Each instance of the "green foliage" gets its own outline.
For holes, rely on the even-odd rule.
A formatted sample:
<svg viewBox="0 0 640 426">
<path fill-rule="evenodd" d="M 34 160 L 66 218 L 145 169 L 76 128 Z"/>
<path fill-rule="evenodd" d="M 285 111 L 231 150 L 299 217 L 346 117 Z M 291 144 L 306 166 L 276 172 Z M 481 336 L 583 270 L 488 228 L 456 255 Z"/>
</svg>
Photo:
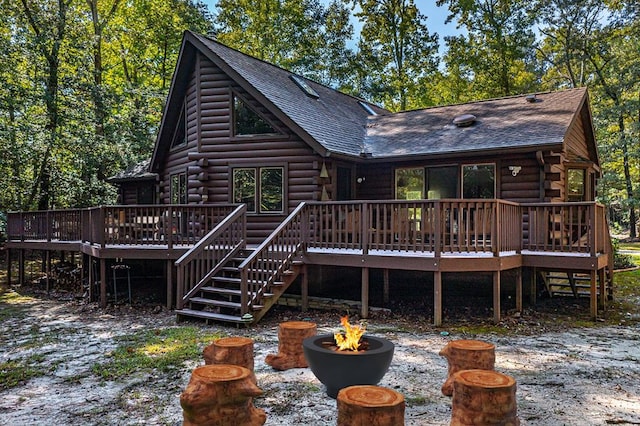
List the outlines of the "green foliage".
<svg viewBox="0 0 640 426">
<path fill-rule="evenodd" d="M 436 74 L 438 63 L 437 55 L 438 43 L 437 34 L 430 33 L 426 24 L 426 16 L 420 13 L 413 0 L 354 0 L 352 5 L 360 7 L 360 11 L 355 14 L 363 25 L 358 45 L 359 49 L 357 56 L 358 87 L 356 92 L 392 110 L 404 110 L 421 106 L 421 87 Z"/>
<path fill-rule="evenodd" d="M 353 28 L 349 21 L 349 11 L 337 1 L 333 1 L 325 7 L 317 0 L 219 0 L 217 4 L 217 12 L 215 20 L 216 37 L 220 42 L 246 53 L 323 83 L 341 87 L 348 81 L 353 52 L 345 46 L 347 42 L 352 36 Z"/>
<path fill-rule="evenodd" d="M 68 0 L 62 1 L 0 2 L 0 82 L 0 171 L 0 203 L 6 210 L 24 210 L 38 208 L 80 207 L 115 202 L 115 190 L 105 183 L 105 179 L 127 167 L 149 157 L 184 30 L 189 29 L 205 33 L 211 29 L 206 6 L 187 0 L 145 0 L 130 2 L 119 0 Z"/>
<path fill-rule="evenodd" d="M 183 368 L 185 362 L 201 358 L 203 348 L 214 340 L 223 337 L 217 333 L 205 332 L 196 327 L 188 326 L 157 330 L 145 330 L 119 338 L 120 345 L 111 353 L 109 361 L 95 364 L 92 368 L 93 373 L 107 380 L 111 380 L 129 376 L 138 372 L 148 372 L 154 370 L 165 372 L 173 371 Z"/>
</svg>

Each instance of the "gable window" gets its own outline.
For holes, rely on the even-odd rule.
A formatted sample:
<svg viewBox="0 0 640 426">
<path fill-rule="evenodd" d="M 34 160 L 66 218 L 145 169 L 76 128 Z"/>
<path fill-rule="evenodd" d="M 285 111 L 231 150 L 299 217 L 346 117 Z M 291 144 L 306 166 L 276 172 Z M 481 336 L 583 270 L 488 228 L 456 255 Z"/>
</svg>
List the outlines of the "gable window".
<svg viewBox="0 0 640 426">
<path fill-rule="evenodd" d="M 233 202 L 247 204 L 247 212 L 260 213 L 283 213 L 284 199 L 284 167 L 253 167 L 251 168 L 237 168 L 233 170 Z"/>
<path fill-rule="evenodd" d="M 575 202 L 585 201 L 585 176 L 586 174 L 584 169 L 571 168 L 567 170 L 567 201 L 577 201 Z"/>
<path fill-rule="evenodd" d="M 173 139 L 171 145 L 171 149 L 182 147 L 187 144 L 186 131 L 186 125 L 185 108 L 184 103 L 178 120 Z"/>
<path fill-rule="evenodd" d="M 462 194 L 463 198 L 477 198 L 486 199 L 495 198 L 495 164 L 476 164 L 472 165 L 462 165 Z"/>
<path fill-rule="evenodd" d="M 171 175 L 170 180 L 170 200 L 171 204 L 187 204 L 187 194 L 186 173 L 178 173 Z"/>
<path fill-rule="evenodd" d="M 233 94 L 233 110 L 234 132 L 235 137 L 236 136 L 269 135 L 278 134 L 278 131 L 267 121 L 249 106 L 247 102 L 242 99 L 237 95 Z"/>
</svg>

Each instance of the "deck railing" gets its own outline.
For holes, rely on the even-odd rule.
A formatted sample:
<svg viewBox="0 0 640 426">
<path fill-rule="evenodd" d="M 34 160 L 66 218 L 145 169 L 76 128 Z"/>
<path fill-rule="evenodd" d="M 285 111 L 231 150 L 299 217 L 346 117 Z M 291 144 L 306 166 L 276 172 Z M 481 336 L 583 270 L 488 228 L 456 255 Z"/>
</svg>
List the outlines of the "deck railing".
<svg viewBox="0 0 640 426">
<path fill-rule="evenodd" d="M 596 254 L 605 252 L 608 238 L 604 206 L 593 202 L 575 203 L 537 203 L 521 205 L 525 232 L 522 244 L 524 250 L 534 251 Z"/>
<path fill-rule="evenodd" d="M 521 211 L 518 204 L 500 200 L 419 200 L 415 201 L 336 202 L 307 203 L 309 238 L 306 242 L 308 248 L 323 249 L 346 249 L 361 250 L 365 252 L 375 251 L 434 252 L 436 256 L 443 252 L 496 253 L 503 251 L 519 251 L 521 247 L 522 224 Z"/>
<path fill-rule="evenodd" d="M 362 251 L 396 251 L 420 253 L 430 252 L 437 256 L 443 253 L 488 253 L 496 255 L 501 252 L 512 251 L 558 252 L 592 254 L 605 252 L 608 239 L 604 206 L 594 202 L 570 203 L 531 203 L 521 204 L 498 200 L 475 200 L 445 199 L 444 200 L 307 202 L 299 213 L 304 216 L 306 248 L 315 249 L 346 249 Z M 85 209 L 9 213 L 7 225 L 9 241 L 80 241 L 101 246 L 112 245 L 162 245 L 170 248 L 174 245 L 194 245 L 238 206 L 230 204 L 203 205 L 107 206 Z"/>
<path fill-rule="evenodd" d="M 286 271 L 290 269 L 295 258 L 303 247 L 303 242 L 306 238 L 307 231 L 306 215 L 301 213 L 307 209 L 304 201 L 286 218 L 256 250 L 247 257 L 239 267 L 241 278 L 241 296 L 242 314 L 249 313 L 253 305 L 259 304 L 272 284 L 281 278 Z"/>
<path fill-rule="evenodd" d="M 178 297 L 177 308 L 182 309 L 185 302 L 203 286 L 209 282 L 210 278 L 219 272 L 226 263 L 230 259 L 246 247 L 246 205 L 239 206 L 201 239 L 195 246 L 176 261 L 177 277 L 177 291 Z"/>
<path fill-rule="evenodd" d="M 174 245 L 192 245 L 196 243 L 234 210 L 238 205 L 226 204 L 213 205 L 147 205 L 125 206 L 105 206 L 83 209 L 58 210 L 8 213 L 8 239 L 16 241 L 41 240 L 62 242 L 71 241 L 80 241 L 102 246 L 111 245 L 166 245 L 170 247 Z"/>
</svg>

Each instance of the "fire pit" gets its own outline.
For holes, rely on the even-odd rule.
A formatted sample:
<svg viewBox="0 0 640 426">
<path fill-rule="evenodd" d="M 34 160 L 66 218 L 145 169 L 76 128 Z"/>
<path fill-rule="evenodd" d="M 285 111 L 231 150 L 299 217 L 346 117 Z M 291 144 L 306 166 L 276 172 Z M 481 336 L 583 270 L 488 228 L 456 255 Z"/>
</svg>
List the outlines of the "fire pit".
<svg viewBox="0 0 640 426">
<path fill-rule="evenodd" d="M 303 351 L 308 364 L 312 371 L 319 381 L 325 385 L 327 395 L 335 399 L 340 389 L 354 385 L 377 385 L 387 371 L 392 360 L 394 349 L 393 343 L 386 339 L 372 336 L 364 336 L 364 329 L 357 328 L 357 338 L 350 348 L 342 349 L 338 345 L 336 338 L 339 334 L 344 337 L 352 329 L 346 322 L 347 333 L 323 334 L 310 337 L 303 340 Z M 343 326 L 346 321 L 343 317 Z M 342 340 L 339 336 L 337 340 Z"/>
</svg>

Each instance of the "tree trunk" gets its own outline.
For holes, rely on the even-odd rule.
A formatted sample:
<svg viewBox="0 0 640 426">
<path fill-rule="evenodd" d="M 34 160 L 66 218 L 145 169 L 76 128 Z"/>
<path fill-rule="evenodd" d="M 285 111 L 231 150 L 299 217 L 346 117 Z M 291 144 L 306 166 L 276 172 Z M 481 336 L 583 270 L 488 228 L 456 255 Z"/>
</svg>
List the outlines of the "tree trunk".
<svg viewBox="0 0 640 426">
<path fill-rule="evenodd" d="M 456 340 L 450 342 L 440 351 L 439 355 L 444 356 L 448 362 L 448 377 L 441 389 L 443 394 L 447 396 L 451 396 L 453 392 L 453 382 L 455 373 L 462 370 L 478 369 L 489 370 L 493 370 L 495 361 L 495 347 L 493 344 L 476 340 Z"/>
<path fill-rule="evenodd" d="M 304 355 L 302 341 L 306 338 L 316 335 L 317 331 L 317 327 L 315 323 L 302 321 L 292 321 L 279 323 L 278 337 L 279 341 L 278 352 L 276 355 L 270 354 L 266 356 L 265 362 L 277 370 L 285 370 L 293 368 L 306 368 L 308 365 Z"/>
<path fill-rule="evenodd" d="M 494 371 L 484 370 L 463 370 L 454 374 L 454 386 L 452 402 L 452 412 L 451 425 L 485 425 L 518 426 L 520 422 L 517 416 L 516 389 L 516 381 L 511 377 Z"/>
<path fill-rule="evenodd" d="M 266 421 L 266 412 L 253 406 L 252 398 L 261 395 L 262 392 L 251 379 L 251 371 L 243 367 L 225 364 L 198 366 L 193 372 L 189 383 L 180 397 L 180 403 L 183 409 L 183 426 L 209 425 L 232 426 L 238 425 L 253 426 L 263 425 Z"/>
<path fill-rule="evenodd" d="M 347 387 L 342 389 L 338 392 L 337 399 L 338 418 L 337 423 L 338 426 L 389 426 L 404 425 L 405 400 L 403 395 L 391 389 L 370 385 L 357 385 Z"/>
</svg>

